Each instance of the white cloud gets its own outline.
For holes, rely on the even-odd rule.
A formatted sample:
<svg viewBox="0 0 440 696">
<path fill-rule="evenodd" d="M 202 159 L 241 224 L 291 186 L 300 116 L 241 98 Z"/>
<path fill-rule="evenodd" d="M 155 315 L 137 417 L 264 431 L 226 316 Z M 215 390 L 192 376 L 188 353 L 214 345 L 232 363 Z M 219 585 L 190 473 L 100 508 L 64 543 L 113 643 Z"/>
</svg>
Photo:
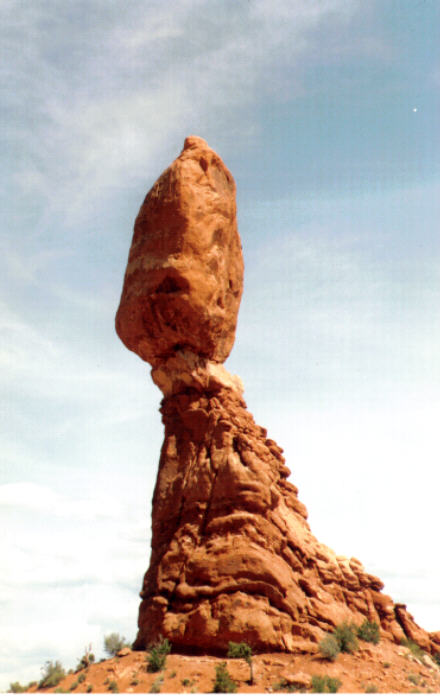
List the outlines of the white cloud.
<svg viewBox="0 0 440 696">
<path fill-rule="evenodd" d="M 38 511 L 48 513 L 56 517 L 64 517 L 70 519 L 74 517 L 79 521 L 91 521 L 101 517 L 113 518 L 121 516 L 121 509 L 118 501 L 100 497 L 87 500 L 78 500 L 74 498 L 64 498 L 49 487 L 31 482 L 20 482 L 0 485 L 0 506 L 12 506 L 16 508 L 23 507 L 30 511 Z"/>
<path fill-rule="evenodd" d="M 145 511 L 137 517 L 133 497 L 129 500 L 115 488 L 110 494 L 98 489 L 88 497 L 73 494 L 70 487 L 64 496 L 46 485 L 29 482 L 0 485 L 0 522 L 4 531 L 0 589 L 2 616 L 0 662 L 4 689 L 9 681 L 39 679 L 41 667 L 47 659 L 60 659 L 66 667 L 74 667 L 85 645 L 92 641 L 96 654 L 102 653 L 103 636 L 113 630 L 124 632 L 131 641 L 134 637 L 135 619 L 139 602 L 138 594 L 147 562 L 147 540 L 145 532 Z"/>
</svg>

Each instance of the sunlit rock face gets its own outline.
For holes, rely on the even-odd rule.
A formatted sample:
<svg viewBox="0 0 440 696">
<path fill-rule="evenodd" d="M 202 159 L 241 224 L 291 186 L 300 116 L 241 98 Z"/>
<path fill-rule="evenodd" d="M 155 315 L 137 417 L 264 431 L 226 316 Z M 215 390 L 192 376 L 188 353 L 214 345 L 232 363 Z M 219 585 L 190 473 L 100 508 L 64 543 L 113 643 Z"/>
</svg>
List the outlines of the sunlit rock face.
<svg viewBox="0 0 440 696">
<path fill-rule="evenodd" d="M 128 348 L 156 367 L 180 351 L 185 351 L 218 363 L 223 363 L 232 349 L 243 283 L 243 261 L 236 220 L 235 184 L 232 176 L 217 154 L 200 138 L 193 136 L 186 138 L 182 153 L 159 178 L 147 195 L 136 219 L 120 305 L 116 319 L 117 333 Z"/>
<path fill-rule="evenodd" d="M 366 619 L 379 623 L 382 636 L 398 642 L 406 635 L 432 653 L 440 648 L 440 634 L 428 634 L 417 626 L 403 605 L 397 605 L 382 592 L 383 582 L 366 572 L 359 561 L 338 556 L 313 536 L 307 522 L 307 512 L 289 478 L 282 451 L 247 411 L 240 379 L 230 374 L 222 365 L 233 345 L 243 281 L 243 263 L 236 221 L 235 188 L 233 178 L 217 154 L 200 137 L 187 137 L 182 153 L 156 182 L 143 203 L 136 221 L 116 324 L 118 334 L 127 347 L 152 365 L 152 377 L 164 394 L 161 410 L 165 431 L 153 501 L 151 559 L 142 586 L 138 636 L 134 646 L 142 650 L 161 636 L 168 638 L 176 649 L 225 650 L 229 641 L 247 641 L 255 650 L 314 651 L 325 633 L 344 621 L 360 624 Z"/>
</svg>

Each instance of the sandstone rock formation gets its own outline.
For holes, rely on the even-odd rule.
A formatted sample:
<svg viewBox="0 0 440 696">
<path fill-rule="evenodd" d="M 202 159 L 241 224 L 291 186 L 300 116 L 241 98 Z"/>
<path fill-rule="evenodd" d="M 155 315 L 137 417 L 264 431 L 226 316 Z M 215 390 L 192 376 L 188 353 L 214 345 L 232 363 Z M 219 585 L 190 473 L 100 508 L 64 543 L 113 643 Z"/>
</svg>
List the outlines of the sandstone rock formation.
<svg viewBox="0 0 440 696">
<path fill-rule="evenodd" d="M 153 366 L 152 377 L 164 394 L 161 408 L 165 432 L 153 502 L 153 528 L 151 561 L 143 583 L 136 648 L 145 648 L 162 634 L 177 648 L 223 650 L 230 640 L 248 642 L 256 650 L 277 651 L 312 650 L 327 631 L 345 620 L 360 623 L 366 618 L 381 625 L 382 635 L 398 643 L 406 635 L 427 650 L 438 650 L 440 639 L 418 627 L 403 605 L 397 605 L 382 592 L 383 582 L 366 572 L 358 560 L 341 557 L 315 539 L 310 530 L 304 505 L 298 500 L 296 487 L 287 480 L 290 474 L 280 448 L 256 425 L 243 400 L 241 382 L 222 366 L 233 345 L 243 277 L 243 265 L 235 215 L 235 185 L 232 177 L 216 153 L 201 138 L 189 137 L 176 161 L 162 174 L 145 199 L 137 218 L 116 325 L 121 340 Z"/>
<path fill-rule="evenodd" d="M 127 347 L 155 367 L 184 350 L 219 363 L 224 362 L 232 348 L 243 283 L 243 262 L 236 220 L 235 184 L 232 176 L 219 157 L 201 138 L 188 137 L 181 154 L 161 176 L 147 195 L 136 219 L 121 301 L 116 320 L 117 332 Z"/>
</svg>

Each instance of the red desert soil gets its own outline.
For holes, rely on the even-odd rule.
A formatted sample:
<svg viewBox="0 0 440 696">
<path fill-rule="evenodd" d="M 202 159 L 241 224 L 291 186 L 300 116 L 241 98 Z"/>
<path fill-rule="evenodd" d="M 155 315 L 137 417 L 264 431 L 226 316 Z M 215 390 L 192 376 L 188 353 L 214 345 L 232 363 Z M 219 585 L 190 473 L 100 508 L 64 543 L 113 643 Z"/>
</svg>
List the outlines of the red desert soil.
<svg viewBox="0 0 440 696">
<path fill-rule="evenodd" d="M 146 652 L 123 649 L 117 657 L 100 662 L 78 672 L 67 676 L 55 688 L 45 689 L 31 688 L 32 691 L 82 693 L 91 692 L 110 693 L 115 682 L 119 691 L 125 693 L 149 693 L 154 683 L 159 680 L 161 693 L 212 693 L 216 666 L 224 660 L 227 664 L 227 669 L 237 685 L 237 692 L 271 693 L 285 691 L 312 692 L 311 679 L 313 675 L 336 677 L 342 682 L 338 692 L 353 693 L 375 692 L 384 693 L 440 693 L 440 669 L 427 655 L 421 660 L 415 657 L 407 648 L 383 640 L 377 645 L 360 642 L 360 648 L 353 654 L 340 654 L 334 662 L 325 661 L 318 652 L 314 654 L 297 654 L 271 653 L 255 655 L 253 659 L 254 669 L 254 684 L 248 684 L 249 668 L 244 660 L 223 658 L 209 655 L 191 656 L 171 653 L 167 658 L 165 669 L 161 672 L 152 674 L 146 671 Z M 83 673 L 86 678 L 79 684 L 78 679 Z M 77 687 L 71 689 L 76 681 Z"/>
</svg>

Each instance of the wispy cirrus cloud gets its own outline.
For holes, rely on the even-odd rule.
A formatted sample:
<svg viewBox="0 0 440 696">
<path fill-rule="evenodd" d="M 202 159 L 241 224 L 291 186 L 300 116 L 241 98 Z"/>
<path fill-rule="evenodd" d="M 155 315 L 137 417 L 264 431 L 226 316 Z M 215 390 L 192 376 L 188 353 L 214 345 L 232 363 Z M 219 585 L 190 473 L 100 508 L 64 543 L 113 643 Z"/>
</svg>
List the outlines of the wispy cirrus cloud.
<svg viewBox="0 0 440 696">
<path fill-rule="evenodd" d="M 70 216 L 75 218 L 85 204 L 90 213 L 92 191 L 96 203 L 124 178 L 133 180 L 156 171 L 156 162 L 168 143 L 180 143 L 185 133 L 200 128 L 206 131 L 224 121 L 225 128 L 237 127 L 237 110 L 261 100 L 278 85 L 280 99 L 304 89 L 302 56 L 322 48 L 327 25 L 345 27 L 356 11 L 358 3 L 329 0 L 311 4 L 299 0 L 289 3 L 279 0 L 270 5 L 258 0 L 254 2 L 205 3 L 172 1 L 166 5 L 134 2 L 128 4 L 123 15 L 113 13 L 107 2 L 79 3 L 61 9 L 58 3 L 23 5 L 21 13 L 16 13 L 14 3 L 6 2 L 2 7 L 5 51 L 13 59 L 5 76 L 7 108 L 16 112 L 10 137 L 19 156 L 14 181 L 22 195 L 34 194 L 45 199 L 45 218 L 68 207 Z M 246 116 L 241 120 L 243 137 L 253 128 Z"/>
</svg>

